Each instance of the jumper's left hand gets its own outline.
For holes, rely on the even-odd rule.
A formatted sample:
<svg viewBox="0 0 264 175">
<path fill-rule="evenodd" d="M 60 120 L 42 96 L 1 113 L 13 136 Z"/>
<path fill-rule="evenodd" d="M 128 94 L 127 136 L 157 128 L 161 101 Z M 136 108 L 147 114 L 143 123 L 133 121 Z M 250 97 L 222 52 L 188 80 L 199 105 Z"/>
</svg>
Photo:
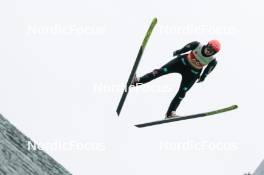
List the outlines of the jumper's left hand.
<svg viewBox="0 0 264 175">
<path fill-rule="evenodd" d="M 204 81 L 204 78 L 202 77 L 200 77 L 197 82 L 198 83 L 200 83 Z"/>
</svg>

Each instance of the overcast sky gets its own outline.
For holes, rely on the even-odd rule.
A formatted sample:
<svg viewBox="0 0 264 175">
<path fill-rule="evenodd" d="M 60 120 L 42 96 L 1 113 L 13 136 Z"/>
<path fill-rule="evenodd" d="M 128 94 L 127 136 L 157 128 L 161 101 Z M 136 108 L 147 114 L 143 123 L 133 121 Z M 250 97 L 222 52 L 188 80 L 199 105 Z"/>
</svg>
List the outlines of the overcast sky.
<svg viewBox="0 0 264 175">
<path fill-rule="evenodd" d="M 213 175 L 232 174 L 242 174 L 249 171 L 253 171 L 263 158 L 263 122 L 262 101 L 264 97 L 262 44 L 263 34 L 263 7 L 260 0 L 244 1 L 211 1 L 207 0 L 195 1 L 143 1 L 99 0 L 95 1 L 73 0 L 49 0 L 43 1 L 35 0 L 13 1 L 1 2 L 0 56 L 1 60 L 0 79 L 0 113 L 28 136 L 39 143 L 62 143 L 86 144 L 86 149 L 44 149 L 53 157 L 75 175 L 97 174 L 150 174 L 154 175 L 167 174 L 181 174 L 185 175 L 196 174 Z M 173 51 L 194 40 L 204 43 L 211 39 L 220 39 L 223 49 L 216 55 L 219 64 L 203 83 L 195 85 L 188 93 L 179 108 L 179 115 L 185 115 L 204 112 L 236 104 L 240 107 L 236 110 L 206 118 L 190 120 L 141 129 L 135 128 L 134 124 L 162 119 L 172 98 L 176 93 L 181 79 L 180 75 L 174 74 L 162 77 L 146 85 L 133 90 L 129 94 L 120 117 L 114 113 L 123 90 L 118 87 L 125 84 L 146 31 L 153 17 L 158 17 L 158 23 L 152 34 L 136 74 L 141 75 L 160 67 L 171 59 Z M 164 87 L 165 91 L 150 91 L 143 88 Z M 103 86 L 109 89 L 103 90 L 97 88 Z"/>
</svg>

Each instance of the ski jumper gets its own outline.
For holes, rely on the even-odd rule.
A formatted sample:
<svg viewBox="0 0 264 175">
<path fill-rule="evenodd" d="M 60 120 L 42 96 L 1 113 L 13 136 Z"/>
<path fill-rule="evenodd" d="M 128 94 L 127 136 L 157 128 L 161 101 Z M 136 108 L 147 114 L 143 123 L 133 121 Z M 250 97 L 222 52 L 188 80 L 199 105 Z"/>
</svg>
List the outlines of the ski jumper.
<svg viewBox="0 0 264 175">
<path fill-rule="evenodd" d="M 197 79 L 199 79 L 199 81 L 203 81 L 208 74 L 214 69 L 217 63 L 216 59 L 211 56 L 207 57 L 203 54 L 204 52 L 205 46 L 196 41 L 195 41 L 188 44 L 181 49 L 175 51 L 174 54 L 178 56 L 160 68 L 156 69 L 149 73 L 139 78 L 137 84 L 142 84 L 147 83 L 161 76 L 171 73 L 178 73 L 182 75 L 182 78 L 179 89 L 176 95 L 172 100 L 167 111 L 167 115 L 168 114 L 173 111 L 176 111 L 180 103 L 185 96 L 186 92 L 193 86 Z M 201 75 L 204 65 L 206 67 Z M 184 54 L 186 52 L 190 53 Z"/>
</svg>

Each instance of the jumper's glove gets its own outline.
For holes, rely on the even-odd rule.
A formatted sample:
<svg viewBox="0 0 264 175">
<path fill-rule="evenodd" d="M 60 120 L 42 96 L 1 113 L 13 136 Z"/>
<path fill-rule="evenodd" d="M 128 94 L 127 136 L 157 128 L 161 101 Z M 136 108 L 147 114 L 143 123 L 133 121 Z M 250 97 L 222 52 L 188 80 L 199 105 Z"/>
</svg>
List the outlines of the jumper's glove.
<svg viewBox="0 0 264 175">
<path fill-rule="evenodd" d="M 197 82 L 198 83 L 200 83 L 204 81 L 205 80 L 205 76 L 202 75 L 201 78 L 200 76 Z"/>
<path fill-rule="evenodd" d="M 177 50 L 173 52 L 173 56 L 176 56 L 180 54 L 178 50 Z"/>
</svg>

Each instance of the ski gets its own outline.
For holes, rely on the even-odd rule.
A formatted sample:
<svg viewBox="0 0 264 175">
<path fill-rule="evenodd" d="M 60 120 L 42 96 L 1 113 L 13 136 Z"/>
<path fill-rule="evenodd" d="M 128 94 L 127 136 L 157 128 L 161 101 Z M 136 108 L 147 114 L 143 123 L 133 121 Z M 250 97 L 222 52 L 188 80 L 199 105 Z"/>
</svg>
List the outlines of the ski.
<svg viewBox="0 0 264 175">
<path fill-rule="evenodd" d="M 116 111 L 118 115 L 118 117 L 121 111 L 126 98 L 129 91 L 129 86 L 131 85 L 133 78 L 135 74 L 140 61 L 145 48 L 147 43 L 154 28 L 157 23 L 157 18 L 154 18 L 151 23 L 151 24 L 148 29 L 143 41 L 141 45 L 138 53 L 133 67 L 127 82 L 126 85 L 125 90 L 123 92 L 122 96 L 120 100 Z"/>
<path fill-rule="evenodd" d="M 191 119 L 200 117 L 204 117 L 217 114 L 233 110 L 239 107 L 236 105 L 232 105 L 232 106 L 216 110 L 208 112 L 196 114 L 187 116 L 177 117 L 178 118 L 165 119 L 151 122 L 140 124 L 134 125 L 139 128 L 151 126 L 155 125 L 159 125 L 160 124 L 173 122 L 183 120 Z"/>
</svg>

